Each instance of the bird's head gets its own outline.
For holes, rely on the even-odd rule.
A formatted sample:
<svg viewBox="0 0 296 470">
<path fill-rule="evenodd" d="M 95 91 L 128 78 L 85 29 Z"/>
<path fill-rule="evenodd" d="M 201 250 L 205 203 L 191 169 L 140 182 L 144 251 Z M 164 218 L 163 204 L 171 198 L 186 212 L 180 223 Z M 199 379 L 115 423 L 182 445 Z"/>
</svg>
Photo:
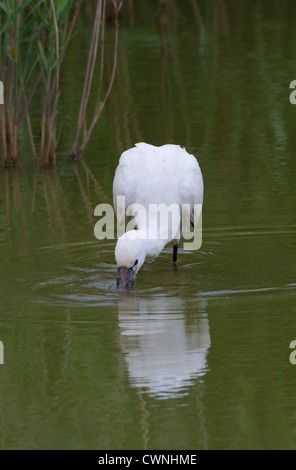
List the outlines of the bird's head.
<svg viewBox="0 0 296 470">
<path fill-rule="evenodd" d="M 117 288 L 129 288 L 134 286 L 135 282 L 135 277 L 145 260 L 145 253 L 142 241 L 139 238 L 136 230 L 133 230 L 126 233 L 118 239 L 115 250 L 115 255 L 117 266 Z"/>
</svg>

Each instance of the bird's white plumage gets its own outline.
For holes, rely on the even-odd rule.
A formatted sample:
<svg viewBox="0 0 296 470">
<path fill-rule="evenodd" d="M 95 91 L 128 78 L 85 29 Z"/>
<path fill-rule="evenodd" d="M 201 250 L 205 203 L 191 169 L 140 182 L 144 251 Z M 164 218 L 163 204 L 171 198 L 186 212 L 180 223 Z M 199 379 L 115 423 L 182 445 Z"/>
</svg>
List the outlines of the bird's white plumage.
<svg viewBox="0 0 296 470">
<path fill-rule="evenodd" d="M 119 223 L 123 222 L 127 207 L 137 203 L 147 208 L 151 204 L 178 204 L 181 210 L 182 204 L 190 204 L 190 211 L 191 221 L 194 225 L 193 214 L 194 204 L 203 204 L 203 181 L 201 172 L 196 158 L 178 145 L 169 144 L 158 147 L 144 143 L 138 143 L 132 148 L 126 151 L 121 155 L 114 179 L 113 186 L 113 200 Z M 150 240 L 145 237 L 148 228 L 145 222 L 138 220 L 138 229 L 132 233 L 128 232 L 118 239 L 115 254 L 117 265 L 131 267 L 136 257 L 140 258 L 137 271 L 147 256 L 152 257 L 158 256 L 165 244 L 172 240 L 172 236 L 165 240 Z M 126 205 L 117 207 L 117 196 L 124 196 Z"/>
</svg>

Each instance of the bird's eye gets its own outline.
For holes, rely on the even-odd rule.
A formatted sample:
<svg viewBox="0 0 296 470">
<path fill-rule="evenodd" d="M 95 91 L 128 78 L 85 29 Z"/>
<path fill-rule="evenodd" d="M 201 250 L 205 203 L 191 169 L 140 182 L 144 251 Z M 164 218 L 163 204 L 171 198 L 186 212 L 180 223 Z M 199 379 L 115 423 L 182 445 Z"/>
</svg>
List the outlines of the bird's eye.
<svg viewBox="0 0 296 470">
<path fill-rule="evenodd" d="M 134 271 L 135 269 L 135 268 L 138 263 L 138 259 L 136 259 L 134 264 L 133 267 Z"/>
</svg>

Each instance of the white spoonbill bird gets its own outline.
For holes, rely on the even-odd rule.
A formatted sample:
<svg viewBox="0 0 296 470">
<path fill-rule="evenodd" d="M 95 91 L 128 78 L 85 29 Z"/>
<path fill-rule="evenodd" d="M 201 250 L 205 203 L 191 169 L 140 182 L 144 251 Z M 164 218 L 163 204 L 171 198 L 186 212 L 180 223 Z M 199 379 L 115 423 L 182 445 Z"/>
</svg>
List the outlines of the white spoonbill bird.
<svg viewBox="0 0 296 470">
<path fill-rule="evenodd" d="M 177 262 L 177 251 L 182 228 L 182 204 L 189 208 L 190 223 L 192 227 L 198 221 L 194 212 L 194 204 L 203 204 L 203 180 L 200 168 L 196 158 L 178 145 L 167 144 L 159 147 L 144 143 L 138 143 L 132 148 L 126 151 L 121 155 L 113 183 L 113 201 L 119 224 L 124 223 L 127 207 L 129 216 L 135 220 L 135 228 L 128 231 L 118 238 L 115 250 L 115 256 L 117 264 L 117 287 L 133 287 L 135 280 L 135 276 L 144 262 L 146 257 L 153 258 L 158 256 L 166 244 L 173 240 L 174 244 L 173 253 L 173 262 Z M 155 211 L 150 210 L 151 207 L 161 207 L 174 205 L 177 210 L 177 216 L 164 219 Z M 125 196 L 119 199 L 118 196 Z"/>
</svg>

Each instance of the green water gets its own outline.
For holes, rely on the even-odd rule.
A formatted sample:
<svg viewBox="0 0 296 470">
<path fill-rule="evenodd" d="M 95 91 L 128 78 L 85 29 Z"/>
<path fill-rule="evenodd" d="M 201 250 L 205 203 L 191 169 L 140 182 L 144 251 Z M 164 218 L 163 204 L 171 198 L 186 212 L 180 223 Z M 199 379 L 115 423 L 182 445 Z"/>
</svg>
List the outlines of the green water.
<svg viewBox="0 0 296 470">
<path fill-rule="evenodd" d="M 296 367 L 289 362 L 289 343 L 296 338 L 296 239 L 296 164 L 296 107 L 289 103 L 289 83 L 295 79 L 296 13 L 293 1 L 258 2 L 251 0 L 245 2 L 171 1 L 163 12 L 165 54 L 161 56 L 157 20 L 157 2 L 127 2 L 122 15 L 117 80 L 83 160 L 73 164 L 67 161 L 71 141 L 63 134 L 56 169 L 34 170 L 28 145 L 24 168 L 0 170 L 0 340 L 4 343 L 5 363 L 0 366 L 0 446 L 4 449 L 255 449 L 295 448 L 296 418 Z M 120 153 L 140 140 L 155 144 L 178 143 L 197 156 L 204 176 L 203 244 L 199 252 L 180 252 L 180 266 L 171 265 L 172 248 L 169 244 L 156 261 L 145 264 L 138 275 L 135 291 L 121 292 L 116 291 L 115 240 L 99 241 L 94 238 L 94 208 L 99 202 L 112 202 L 112 180 Z M 77 36 L 64 72 L 62 102 L 66 118 L 74 123 L 79 97 L 74 93 L 81 70 L 77 71 L 77 58 L 83 58 L 83 41 Z M 112 25 L 107 33 L 112 38 Z"/>
</svg>

